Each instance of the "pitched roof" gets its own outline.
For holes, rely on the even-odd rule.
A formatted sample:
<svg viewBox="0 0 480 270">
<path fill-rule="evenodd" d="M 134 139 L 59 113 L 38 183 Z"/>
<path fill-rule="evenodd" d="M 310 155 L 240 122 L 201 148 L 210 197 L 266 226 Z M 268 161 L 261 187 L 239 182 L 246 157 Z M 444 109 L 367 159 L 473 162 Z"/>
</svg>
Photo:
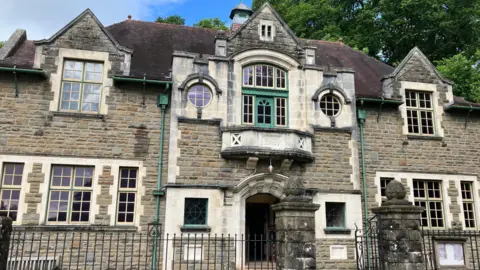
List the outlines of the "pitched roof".
<svg viewBox="0 0 480 270">
<path fill-rule="evenodd" d="M 133 49 L 131 68 L 131 76 L 142 77 L 145 73 L 148 78 L 153 78 L 164 79 L 169 76 L 172 60 L 172 53 L 175 51 L 185 51 L 194 53 L 215 55 L 215 40 L 216 30 L 154 22 L 148 22 L 133 20 L 127 20 L 122 22 L 108 26 L 107 29 L 121 45 Z"/>
</svg>

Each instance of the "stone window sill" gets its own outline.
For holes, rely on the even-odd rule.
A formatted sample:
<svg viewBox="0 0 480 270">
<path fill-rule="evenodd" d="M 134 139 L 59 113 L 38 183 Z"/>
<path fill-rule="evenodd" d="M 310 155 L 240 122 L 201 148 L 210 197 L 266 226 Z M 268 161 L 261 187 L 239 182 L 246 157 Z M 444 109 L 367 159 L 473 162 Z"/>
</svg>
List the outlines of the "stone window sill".
<svg viewBox="0 0 480 270">
<path fill-rule="evenodd" d="M 443 139 L 443 137 L 437 136 L 426 136 L 418 135 L 408 134 L 407 137 L 408 139 L 415 140 L 429 140 L 442 141 Z"/>
<path fill-rule="evenodd" d="M 348 236 L 351 232 L 351 229 L 345 228 L 324 228 L 325 235 L 326 234 L 348 234 Z"/>
<path fill-rule="evenodd" d="M 57 112 L 53 112 L 53 116 L 59 116 L 70 117 L 85 118 L 89 118 L 104 119 L 106 115 L 102 114 L 97 114 L 81 113 L 67 112 L 55 111 Z"/>
<path fill-rule="evenodd" d="M 203 232 L 207 233 L 211 231 L 211 227 L 210 226 L 202 225 L 195 226 L 189 225 L 185 225 L 180 228 L 181 230 L 181 232 Z"/>
</svg>

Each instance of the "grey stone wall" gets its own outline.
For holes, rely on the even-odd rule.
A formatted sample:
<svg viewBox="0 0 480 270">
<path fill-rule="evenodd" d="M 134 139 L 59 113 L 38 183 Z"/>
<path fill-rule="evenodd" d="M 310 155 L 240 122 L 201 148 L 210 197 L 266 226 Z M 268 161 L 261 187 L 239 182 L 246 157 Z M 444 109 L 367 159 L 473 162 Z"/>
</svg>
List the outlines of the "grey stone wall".
<svg viewBox="0 0 480 270">
<path fill-rule="evenodd" d="M 50 84 L 42 78 L 23 75 L 19 76 L 19 97 L 15 98 L 13 86 L 13 78 L 10 74 L 0 73 L 0 142 L 0 154 L 11 155 L 99 158 L 142 160 L 147 171 L 143 183 L 146 191 L 140 202 L 144 205 L 144 214 L 141 218 L 141 224 L 145 225 L 153 220 L 155 209 L 155 202 L 151 190 L 156 189 L 161 112 L 156 103 L 159 86 L 152 87 L 148 86 L 145 93 L 145 105 L 141 105 L 144 99 L 143 92 L 140 85 L 130 84 L 124 84 L 111 88 L 106 102 L 110 109 L 104 119 L 72 115 L 57 115 L 49 111 L 49 104 L 53 97 Z M 34 171 L 27 177 L 31 187 L 26 196 L 26 201 L 29 205 L 27 212 L 24 216 L 24 221 L 29 224 L 38 224 L 39 218 L 36 214 L 36 207 L 39 203 L 39 185 L 43 182 L 44 176 L 40 168 L 34 165 Z M 169 124 L 170 118 L 167 114 L 166 119 L 164 150 L 164 165 L 163 178 L 167 178 L 168 154 Z M 98 224 L 105 224 L 100 219 Z"/>
<path fill-rule="evenodd" d="M 280 51 L 296 59 L 303 59 L 303 51 L 299 51 L 297 47 L 298 45 L 294 38 L 290 35 L 282 24 L 278 20 L 272 12 L 272 11 L 269 7 L 265 7 L 261 12 L 242 29 L 237 33 L 235 37 L 229 40 L 227 47 L 227 55 L 231 55 L 245 50 L 254 48 L 261 49 L 268 49 Z M 271 20 L 276 30 L 276 35 L 273 42 L 269 41 L 261 41 L 259 36 L 258 27 L 260 23 L 260 20 Z"/>
</svg>

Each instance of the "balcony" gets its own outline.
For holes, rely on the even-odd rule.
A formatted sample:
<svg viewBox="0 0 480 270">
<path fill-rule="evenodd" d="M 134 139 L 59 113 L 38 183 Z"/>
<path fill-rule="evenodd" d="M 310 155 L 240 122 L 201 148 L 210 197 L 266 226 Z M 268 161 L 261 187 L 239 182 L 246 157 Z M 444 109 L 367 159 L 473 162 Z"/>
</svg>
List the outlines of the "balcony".
<svg viewBox="0 0 480 270">
<path fill-rule="evenodd" d="M 285 159 L 294 160 L 300 162 L 310 162 L 314 160 L 312 152 L 312 140 L 313 134 L 296 130 L 281 128 L 263 128 L 246 126 L 240 127 L 228 127 L 222 129 L 222 145 L 221 156 L 226 159 L 248 159 L 252 157 L 262 158 Z"/>
</svg>

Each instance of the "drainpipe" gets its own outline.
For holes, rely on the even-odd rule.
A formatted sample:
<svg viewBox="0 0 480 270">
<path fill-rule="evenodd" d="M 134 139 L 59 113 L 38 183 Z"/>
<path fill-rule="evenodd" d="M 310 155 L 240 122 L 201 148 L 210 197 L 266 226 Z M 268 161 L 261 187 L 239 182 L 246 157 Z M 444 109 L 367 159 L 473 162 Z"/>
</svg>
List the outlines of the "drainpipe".
<svg viewBox="0 0 480 270">
<path fill-rule="evenodd" d="M 365 157 L 364 146 L 364 127 L 366 115 L 366 111 L 363 107 L 363 100 L 361 100 L 361 106 L 358 110 L 357 116 L 358 118 L 358 122 L 360 134 L 361 152 L 362 179 L 363 185 L 363 198 L 364 204 L 365 222 L 364 229 L 366 233 L 365 238 L 367 245 L 367 270 L 370 266 L 370 249 L 368 244 L 369 242 L 369 231 L 366 227 L 368 223 L 368 213 L 367 190 L 366 176 L 365 165 L 365 160 L 364 155 Z"/>
<path fill-rule="evenodd" d="M 152 266 L 152 270 L 157 270 L 157 264 L 158 242 L 158 238 L 160 233 L 159 229 L 160 221 L 160 197 L 164 195 L 164 192 L 161 190 L 162 186 L 163 157 L 164 136 L 165 126 L 166 109 L 168 104 L 168 95 L 165 93 L 158 95 L 158 101 L 157 105 L 161 108 L 162 119 L 161 121 L 159 141 L 158 169 L 157 189 L 152 193 L 156 199 L 156 209 L 154 223 L 154 238 L 153 247 Z M 166 84 L 166 92 L 169 88 L 170 84 Z"/>
</svg>

